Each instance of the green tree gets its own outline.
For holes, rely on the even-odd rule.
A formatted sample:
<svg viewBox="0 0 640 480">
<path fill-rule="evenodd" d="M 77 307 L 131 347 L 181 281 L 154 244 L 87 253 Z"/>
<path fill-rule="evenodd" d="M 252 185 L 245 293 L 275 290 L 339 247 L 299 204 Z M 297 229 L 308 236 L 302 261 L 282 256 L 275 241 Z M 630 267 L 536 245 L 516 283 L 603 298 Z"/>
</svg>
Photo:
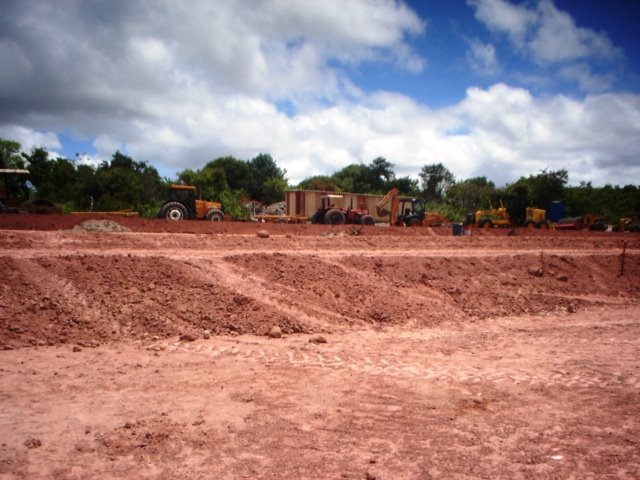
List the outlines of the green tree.
<svg viewBox="0 0 640 480">
<path fill-rule="evenodd" d="M 398 188 L 401 194 L 408 196 L 417 197 L 421 195 L 419 184 L 418 180 L 413 179 L 408 176 L 403 177 L 392 178 L 387 186 L 385 190 L 389 190 L 393 187 Z"/>
<path fill-rule="evenodd" d="M 455 176 L 441 163 L 422 166 L 419 176 L 422 181 L 423 196 L 428 201 L 432 201 L 438 203 L 442 202 L 446 196 L 449 189 L 455 182 Z"/>
<path fill-rule="evenodd" d="M 300 182 L 296 187 L 298 189 L 314 190 L 325 191 L 337 191 L 338 189 L 337 185 L 334 184 L 330 176 L 318 175 L 316 176 L 308 177 Z"/>
<path fill-rule="evenodd" d="M 270 155 L 261 153 L 257 156 L 248 162 L 250 169 L 250 183 L 248 192 L 252 198 L 266 204 L 265 200 L 273 200 L 274 197 L 266 198 L 265 193 L 265 185 L 268 180 L 277 179 L 281 180 L 286 186 L 286 181 L 285 177 L 286 171 L 279 168 L 276 163 Z M 284 200 L 284 188 L 282 191 L 282 197 L 273 201 L 279 201 Z M 274 192 L 271 186 L 271 190 L 270 195 Z"/>
<path fill-rule="evenodd" d="M 16 141 L 0 138 L 0 168 L 6 169 L 11 168 L 20 169 L 24 168 L 24 160 L 20 154 L 21 148 L 21 144 Z"/>
<path fill-rule="evenodd" d="M 368 182 L 369 188 L 366 192 L 371 193 L 382 193 L 389 189 L 392 182 L 395 178 L 395 174 L 393 170 L 394 165 L 382 157 L 377 157 L 366 167 L 368 171 Z"/>
<path fill-rule="evenodd" d="M 350 164 L 332 175 L 331 180 L 341 191 L 361 193 L 359 192 L 369 192 L 371 187 L 369 182 L 371 177 L 368 167 L 362 164 Z"/>
<path fill-rule="evenodd" d="M 447 192 L 447 203 L 462 212 L 467 212 L 474 211 L 481 208 L 487 208 L 489 200 L 495 195 L 495 185 L 484 176 L 468 179 L 458 182 L 451 186 Z"/>
</svg>

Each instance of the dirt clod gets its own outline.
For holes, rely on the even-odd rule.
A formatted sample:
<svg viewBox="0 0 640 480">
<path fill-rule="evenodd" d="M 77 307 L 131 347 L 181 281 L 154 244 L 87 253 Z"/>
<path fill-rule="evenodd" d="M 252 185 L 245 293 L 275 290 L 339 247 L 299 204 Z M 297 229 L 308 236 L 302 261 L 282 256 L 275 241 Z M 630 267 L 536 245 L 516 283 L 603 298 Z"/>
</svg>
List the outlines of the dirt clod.
<svg viewBox="0 0 640 480">
<path fill-rule="evenodd" d="M 271 338 L 281 338 L 282 336 L 282 331 L 280 327 L 278 326 L 274 326 L 269 330 L 268 335 Z"/>
<path fill-rule="evenodd" d="M 33 438 L 28 438 L 24 443 L 25 446 L 30 449 L 39 448 L 42 444 L 42 443 L 39 439 Z"/>
</svg>

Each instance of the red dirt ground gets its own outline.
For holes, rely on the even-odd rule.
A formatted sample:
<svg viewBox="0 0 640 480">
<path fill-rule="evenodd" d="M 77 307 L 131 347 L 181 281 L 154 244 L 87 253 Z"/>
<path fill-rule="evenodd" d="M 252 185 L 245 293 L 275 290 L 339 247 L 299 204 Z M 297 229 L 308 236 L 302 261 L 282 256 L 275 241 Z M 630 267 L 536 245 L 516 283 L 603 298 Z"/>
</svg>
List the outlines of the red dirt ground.
<svg viewBox="0 0 640 480">
<path fill-rule="evenodd" d="M 87 217 L 0 215 L 0 479 L 31 478 L 248 478 L 283 479 L 312 478 L 640 478 L 640 235 L 619 233 L 494 231 L 454 238 L 450 229 L 353 228 L 311 225 L 187 222 L 110 218 L 132 230 L 126 233 L 70 231 Z M 266 336 L 275 325 L 285 334 L 280 339 Z M 270 238 L 257 238 L 260 228 L 270 232 Z"/>
</svg>

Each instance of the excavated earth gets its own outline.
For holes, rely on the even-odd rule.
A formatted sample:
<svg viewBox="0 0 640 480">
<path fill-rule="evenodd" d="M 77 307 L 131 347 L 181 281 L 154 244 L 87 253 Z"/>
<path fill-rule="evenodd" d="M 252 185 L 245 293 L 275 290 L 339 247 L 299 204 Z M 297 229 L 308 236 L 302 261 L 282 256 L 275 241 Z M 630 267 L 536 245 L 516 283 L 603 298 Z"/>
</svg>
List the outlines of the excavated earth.
<svg viewBox="0 0 640 480">
<path fill-rule="evenodd" d="M 640 234 L 511 230 L 476 231 L 470 236 L 451 236 L 451 229 L 188 222 L 102 217 L 3 215 L 0 224 L 0 479 L 35 478 L 283 479 L 576 478 L 640 478 Z"/>
</svg>

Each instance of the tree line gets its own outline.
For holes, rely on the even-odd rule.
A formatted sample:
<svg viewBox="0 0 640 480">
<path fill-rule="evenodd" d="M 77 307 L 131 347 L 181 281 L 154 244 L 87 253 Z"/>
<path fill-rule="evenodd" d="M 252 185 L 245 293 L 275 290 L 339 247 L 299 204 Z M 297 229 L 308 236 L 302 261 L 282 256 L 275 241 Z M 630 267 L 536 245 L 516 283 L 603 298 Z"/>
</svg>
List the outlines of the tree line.
<svg viewBox="0 0 640 480">
<path fill-rule="evenodd" d="M 213 159 L 199 169 L 181 170 L 174 179 L 161 178 L 156 168 L 145 161 L 136 161 L 118 151 L 114 153 L 110 161 L 103 161 L 95 166 L 64 158 L 52 158 L 44 148 L 34 148 L 28 153 L 22 152 L 20 143 L 0 138 L 0 168 L 28 168 L 30 172 L 27 185 L 15 185 L 16 189 L 28 187 L 32 198 L 46 198 L 63 206 L 65 211 L 82 210 L 107 211 L 133 208 L 145 217 L 155 217 L 166 195 L 166 189 L 171 182 L 197 185 L 203 198 L 221 202 L 226 213 L 237 219 L 247 218 L 249 213 L 245 205 L 250 199 L 267 205 L 284 199 L 284 191 L 289 188 L 381 194 L 396 186 L 403 195 L 425 198 L 430 209 L 444 214 L 453 220 L 461 220 L 467 212 L 498 205 L 500 201 L 546 208 L 556 199 L 564 202 L 566 216 L 578 216 L 587 213 L 596 213 L 615 223 L 620 217 L 640 215 L 640 185 L 593 187 L 590 183 L 568 186 L 569 175 L 567 170 L 545 170 L 500 187 L 484 176 L 459 180 L 441 163 L 428 164 L 421 167 L 418 179 L 396 175 L 393 164 L 381 156 L 368 163 L 351 164 L 329 175 L 311 176 L 294 185 L 288 183 L 285 170 L 280 168 L 271 156 L 263 153 L 249 160 L 243 160 L 230 156 Z M 14 178 L 13 182 L 26 182 Z"/>
</svg>

